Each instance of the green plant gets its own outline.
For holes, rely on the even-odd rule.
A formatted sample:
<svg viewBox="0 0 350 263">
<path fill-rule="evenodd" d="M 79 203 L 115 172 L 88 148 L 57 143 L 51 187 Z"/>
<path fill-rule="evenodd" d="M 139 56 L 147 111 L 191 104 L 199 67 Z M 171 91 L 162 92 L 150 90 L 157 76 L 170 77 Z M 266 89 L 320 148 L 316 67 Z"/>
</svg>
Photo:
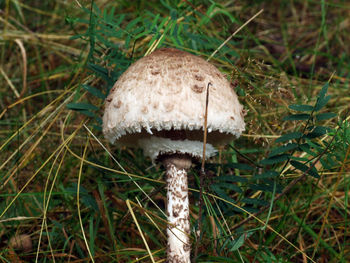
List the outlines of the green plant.
<svg viewBox="0 0 350 263">
<path fill-rule="evenodd" d="M 164 181 L 162 172 L 137 150 L 110 150 L 100 132 L 103 101 L 114 83 L 133 61 L 161 46 L 176 47 L 208 58 L 217 50 L 210 60 L 226 74 L 247 110 L 247 131 L 239 140 L 219 152 L 218 157 L 206 163 L 206 175 L 202 186 L 198 174 L 199 166 L 192 168 L 190 182 L 192 199 L 193 241 L 198 243 L 197 262 L 292 262 L 326 260 L 332 262 L 347 262 L 349 258 L 349 124 L 348 107 L 349 53 L 347 27 L 347 5 L 341 1 L 239 1 L 165 1 L 73 1 L 72 5 L 62 1 L 16 1 L 1 2 L 0 71 L 0 181 L 0 257 L 3 262 L 32 261 L 34 255 L 38 262 L 52 261 L 63 262 L 93 258 L 96 262 L 117 262 L 150 261 L 140 233 L 144 235 L 155 259 L 162 261 L 165 253 Z M 34 249 L 29 253 L 13 249 L 7 244 L 11 238 L 22 233 L 30 234 Z M 242 29 L 220 49 L 218 49 L 239 27 L 263 9 L 263 13 Z M 203 190 L 202 217 L 199 212 L 198 203 L 200 186 Z M 200 241 L 197 236 L 199 217 L 202 223 Z M 26 62 L 21 47 L 21 43 L 27 58 Z"/>
<path fill-rule="evenodd" d="M 281 179 L 287 173 L 293 173 L 298 170 L 303 174 L 298 180 L 302 180 L 306 174 L 316 178 L 320 177 L 315 165 L 318 161 L 327 159 L 330 145 L 326 143 L 320 144 L 315 140 L 322 136 L 326 136 L 331 127 L 322 126 L 318 124 L 336 116 L 334 113 L 326 112 L 320 113 L 331 97 L 326 95 L 329 86 L 327 82 L 321 90 L 314 105 L 296 104 L 289 105 L 290 110 L 298 112 L 284 117 L 284 120 L 297 124 L 295 130 L 283 135 L 276 139 L 275 144 L 284 143 L 280 146 L 270 145 L 271 149 L 267 157 L 261 160 L 259 164 L 252 163 L 247 159 L 248 164 L 229 161 L 222 165 L 209 164 L 208 168 L 217 173 L 220 168 L 220 176 L 213 177 L 205 184 L 210 185 L 208 191 L 221 200 L 215 201 L 215 208 L 209 198 L 206 198 L 206 217 L 215 218 L 216 226 L 221 234 L 215 241 L 219 242 L 218 248 L 220 253 L 236 251 L 244 244 L 244 240 L 254 233 L 250 230 L 247 232 L 240 230 L 236 233 L 237 237 L 229 233 L 219 221 L 222 216 L 231 216 L 237 213 L 255 213 L 268 208 L 267 218 L 263 226 L 254 230 L 265 230 L 274 205 L 275 199 L 279 199 L 295 186 L 296 182 L 292 181 L 285 192 Z M 132 43 L 132 52 L 134 52 L 136 43 L 149 34 L 153 35 L 148 47 L 161 46 L 163 42 L 179 47 L 180 42 L 184 47 L 187 43 L 182 39 L 192 39 L 191 48 L 200 46 L 201 50 L 212 50 L 220 43 L 212 39 L 205 41 L 203 37 L 195 32 L 183 31 L 179 30 L 184 24 L 192 22 L 185 17 L 183 22 L 177 23 L 177 19 L 183 15 L 184 10 L 175 10 L 171 8 L 171 15 L 159 21 L 159 17 L 149 13 L 144 16 L 128 22 L 123 30 L 120 25 L 123 21 L 124 15 L 114 16 L 115 9 L 100 11 L 96 5 L 92 5 L 91 10 L 85 9 L 90 14 L 89 27 L 85 34 L 77 36 L 90 43 L 89 59 L 87 66 L 96 76 L 102 78 L 106 83 L 106 94 L 110 90 L 117 78 L 132 62 L 120 63 L 122 61 L 127 61 L 127 55 L 120 50 L 129 50 Z M 66 105 L 71 109 L 80 111 L 90 117 L 97 117 L 90 112 L 99 109 L 91 104 L 84 103 L 71 103 Z M 95 88 L 85 85 L 82 87 L 97 98 L 102 99 L 104 94 Z M 109 38 L 126 39 L 124 46 L 117 46 Z M 203 229 L 202 234 L 210 231 L 208 223 L 207 228 Z M 96 59 L 96 55 L 105 54 L 102 59 Z M 223 51 L 224 55 L 238 56 Z M 236 156 L 235 152 L 231 152 L 231 156 Z M 171 33 L 176 31 L 176 37 Z M 203 21 L 210 22 L 204 18 Z M 199 188 L 204 187 L 198 184 Z"/>
</svg>

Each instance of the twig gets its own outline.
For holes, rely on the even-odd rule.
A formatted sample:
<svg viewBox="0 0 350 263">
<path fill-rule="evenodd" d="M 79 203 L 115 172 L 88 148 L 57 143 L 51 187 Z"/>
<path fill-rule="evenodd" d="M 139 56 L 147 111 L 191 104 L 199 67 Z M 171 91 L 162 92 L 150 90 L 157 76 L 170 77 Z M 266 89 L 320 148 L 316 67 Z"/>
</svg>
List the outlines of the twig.
<svg viewBox="0 0 350 263">
<path fill-rule="evenodd" d="M 207 134 L 207 121 L 208 113 L 209 93 L 209 88 L 212 84 L 209 82 L 207 86 L 206 97 L 205 111 L 204 120 L 204 125 L 203 146 L 203 154 L 200 172 L 200 188 L 199 209 L 199 214 L 198 229 L 199 235 L 197 243 L 196 241 L 194 256 L 193 262 L 196 263 L 196 259 L 198 254 L 198 248 L 201 238 L 201 230 L 202 226 L 201 222 L 202 216 L 203 194 L 203 181 L 205 174 L 205 154 L 206 150 Z"/>
</svg>

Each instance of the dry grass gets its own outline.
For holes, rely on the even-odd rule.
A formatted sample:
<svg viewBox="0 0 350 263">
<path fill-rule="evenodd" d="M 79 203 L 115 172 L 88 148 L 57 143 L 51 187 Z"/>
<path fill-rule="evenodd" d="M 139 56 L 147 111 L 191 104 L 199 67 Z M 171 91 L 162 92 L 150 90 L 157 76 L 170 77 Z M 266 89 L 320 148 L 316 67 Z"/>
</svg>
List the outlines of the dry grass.
<svg viewBox="0 0 350 263">
<path fill-rule="evenodd" d="M 88 14 L 82 11 L 82 6 L 90 7 L 90 1 L 37 1 L 7 0 L 0 2 L 0 227 L 0 262 L 151 262 L 145 243 L 147 244 L 156 262 L 164 262 L 166 238 L 164 234 L 166 225 L 163 213 L 165 205 L 162 170 L 154 166 L 137 150 L 116 150 L 105 141 L 94 120 L 65 106 L 72 102 L 88 102 L 100 108 L 95 113 L 101 117 L 103 102 L 80 87 L 85 83 L 104 92 L 106 83 L 86 68 L 90 47 L 88 42 L 70 37 L 87 30 L 86 24 L 75 22 L 75 18 L 89 19 Z M 216 48 L 240 27 L 224 12 L 230 14 L 243 24 L 264 8 L 262 13 L 229 41 L 225 47 L 237 53 L 239 57 L 219 52 L 210 60 L 230 77 L 247 111 L 247 131 L 234 145 L 246 156 L 255 161 L 265 158 L 280 135 L 295 130 L 297 123 L 281 121 L 291 111 L 287 106 L 294 103 L 313 104 L 323 85 L 329 81 L 331 98 L 325 110 L 337 113 L 337 118 L 322 122 L 324 126 L 335 128 L 341 125 L 340 136 L 334 140 L 339 157 L 335 165 L 326 169 L 318 162 L 316 166 L 322 178 L 318 179 L 307 176 L 274 203 L 266 229 L 261 230 L 268 215 L 266 211 L 258 215 L 259 220 L 251 220 L 244 223 L 245 243 L 237 250 L 231 251 L 224 245 L 225 235 L 239 236 L 237 226 L 247 217 L 247 213 L 220 214 L 223 205 L 217 195 L 207 195 L 205 205 L 204 236 L 198 248 L 200 257 L 196 262 L 309 262 L 350 262 L 349 208 L 350 182 L 350 165 L 349 158 L 350 128 L 337 120 L 347 119 L 350 99 L 349 82 L 350 67 L 349 44 L 350 5 L 344 1 L 279 1 L 220 1 L 220 5 L 210 11 L 211 2 L 181 1 L 177 8 L 187 7 L 189 11 L 185 15 L 197 21 L 189 26 L 217 40 Z M 114 5 L 120 14 L 126 14 L 122 27 L 147 11 L 165 17 L 171 12 L 158 1 L 117 2 L 96 0 L 96 6 L 108 10 Z M 122 51 L 135 57 L 141 56 L 152 47 L 152 35 L 146 35 L 132 48 Z M 229 147 L 210 163 L 249 162 Z M 194 204 L 199 189 L 194 178 L 197 167 L 192 170 L 191 214 L 193 226 L 198 218 L 198 207 Z M 303 174 L 287 166 L 279 182 L 285 186 Z M 110 51 L 97 41 L 96 49 L 101 57 L 108 56 Z M 220 167 L 208 165 L 208 178 L 221 173 Z M 264 196 L 267 201 L 271 201 L 271 195 L 258 192 L 245 192 L 250 197 Z M 115 64 L 109 64 L 95 55 L 96 62 L 112 71 Z M 316 140 L 322 146 L 331 140 L 331 134 Z M 200 53 L 208 58 L 215 49 L 210 49 Z M 123 45 L 125 39 L 110 38 L 117 44 Z M 166 39 L 162 46 L 174 46 L 170 39 Z M 199 22 L 206 17 L 211 21 L 204 25 Z M 241 175 L 249 178 L 250 172 L 240 171 Z M 240 194 L 231 194 L 232 199 L 240 198 Z M 231 168 L 232 174 L 240 172 Z M 116 156 L 114 161 L 108 152 Z M 179 17 L 178 24 L 185 20 Z"/>
</svg>

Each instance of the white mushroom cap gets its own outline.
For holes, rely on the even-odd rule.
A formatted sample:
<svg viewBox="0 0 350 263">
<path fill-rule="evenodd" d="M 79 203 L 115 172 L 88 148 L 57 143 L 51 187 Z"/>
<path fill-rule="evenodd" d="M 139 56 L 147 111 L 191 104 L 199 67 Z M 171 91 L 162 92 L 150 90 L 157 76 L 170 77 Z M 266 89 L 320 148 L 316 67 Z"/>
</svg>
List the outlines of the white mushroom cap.
<svg viewBox="0 0 350 263">
<path fill-rule="evenodd" d="M 165 143 L 164 150 L 158 140 L 158 149 L 149 154 L 149 147 L 147 141 L 152 136 L 182 141 L 193 141 L 185 147 L 183 142 L 179 149 L 175 148 L 173 152 L 187 153 L 201 158 L 201 144 L 192 147 L 192 142 L 197 141 L 202 141 L 206 98 L 206 91 L 208 83 L 212 84 L 210 88 L 207 125 L 208 131 L 208 144 L 217 145 L 225 144 L 232 140 L 234 136 L 238 137 L 245 128 L 243 117 L 243 107 L 239 102 L 237 96 L 224 75 L 214 66 L 198 56 L 172 48 L 161 48 L 151 54 L 140 59 L 130 66 L 121 76 L 111 90 L 106 100 L 103 121 L 103 132 L 106 138 L 113 144 L 116 140 L 118 146 L 142 147 L 153 160 L 159 154 L 168 152 L 169 142 Z M 214 154 L 216 150 L 209 145 L 207 157 Z M 187 152 L 193 148 L 193 152 Z"/>
</svg>

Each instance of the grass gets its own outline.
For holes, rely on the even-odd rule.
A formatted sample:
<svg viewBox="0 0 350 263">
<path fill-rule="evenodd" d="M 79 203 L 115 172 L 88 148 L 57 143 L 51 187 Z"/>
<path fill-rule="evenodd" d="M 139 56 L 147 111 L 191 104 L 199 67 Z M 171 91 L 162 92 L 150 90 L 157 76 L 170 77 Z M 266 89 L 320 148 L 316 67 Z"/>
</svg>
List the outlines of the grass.
<svg viewBox="0 0 350 263">
<path fill-rule="evenodd" d="M 96 8 L 91 8 L 91 1 L 40 1 L 0 0 L 0 238 L 0 262 L 153 262 L 164 262 L 166 242 L 165 193 L 162 169 L 144 158 L 140 150 L 116 149 L 105 140 L 100 129 L 100 118 L 103 113 L 103 98 L 120 75 L 132 62 L 158 46 L 177 47 L 208 58 L 217 51 L 210 61 L 224 72 L 231 81 L 246 111 L 247 129 L 240 139 L 220 150 L 218 156 L 206 163 L 206 177 L 204 181 L 202 236 L 199 242 L 194 233 L 198 226 L 199 212 L 199 164 L 193 167 L 190 178 L 190 195 L 193 250 L 198 245 L 197 262 L 350 262 L 349 208 L 350 178 L 349 154 L 350 144 L 349 107 L 350 41 L 348 33 L 350 5 L 345 1 L 282 0 L 278 1 L 156 1 L 94 1 Z M 294 111 L 292 104 L 316 106 L 327 95 L 332 96 L 319 111 L 312 111 L 313 115 L 335 113 L 333 118 L 321 115 L 299 121 L 283 120 L 289 114 L 310 114 L 310 111 Z M 271 154 L 283 145 L 276 139 L 295 130 L 309 135 L 309 139 L 292 139 L 293 144 L 304 143 L 303 148 L 289 148 L 286 157 Z M 261 13 L 228 41 L 233 32 L 263 9 Z M 312 139 L 313 124 L 328 129 Z M 291 160 L 306 165 L 296 168 Z M 319 178 L 310 176 L 311 170 L 318 173 Z M 320 95 L 329 83 L 327 94 Z"/>
</svg>

